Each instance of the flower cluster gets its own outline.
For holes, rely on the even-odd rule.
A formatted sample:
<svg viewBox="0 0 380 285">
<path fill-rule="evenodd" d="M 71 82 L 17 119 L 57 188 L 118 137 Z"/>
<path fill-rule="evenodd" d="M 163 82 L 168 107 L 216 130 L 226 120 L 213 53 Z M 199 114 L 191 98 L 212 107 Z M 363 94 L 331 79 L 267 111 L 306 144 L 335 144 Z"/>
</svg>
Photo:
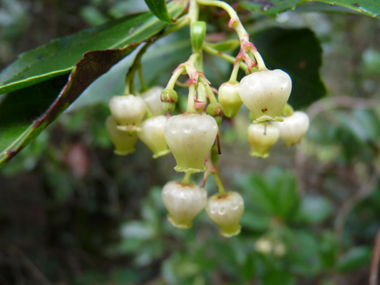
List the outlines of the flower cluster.
<svg viewBox="0 0 380 285">
<path fill-rule="evenodd" d="M 197 29 L 191 29 L 191 37 L 193 45 L 193 53 L 185 63 L 180 64 L 173 74 L 165 88 L 155 87 L 141 94 L 132 95 L 128 83 L 135 78 L 133 65 L 127 76 L 126 94 L 113 97 L 108 104 L 112 115 L 106 121 L 107 130 L 115 147 L 115 154 L 126 155 L 134 151 L 134 146 L 138 138 L 153 151 L 153 158 L 158 158 L 171 152 L 176 160 L 175 171 L 185 173 L 182 182 L 170 181 L 164 186 L 162 192 L 162 199 L 168 212 L 168 220 L 173 226 L 183 229 L 189 229 L 196 215 L 204 209 L 211 221 L 219 227 L 223 236 L 230 237 L 240 233 L 241 228 L 239 223 L 244 211 L 244 201 L 241 195 L 234 191 L 225 191 L 217 170 L 217 161 L 220 149 L 219 129 L 223 116 L 230 118 L 235 117 L 243 103 L 250 111 L 252 116 L 252 124 L 248 127 L 247 136 L 252 156 L 264 158 L 268 157 L 270 149 L 280 137 L 288 147 L 299 143 L 309 127 L 308 115 L 299 111 L 294 112 L 291 106 L 287 103 L 292 89 L 292 81 L 287 73 L 279 69 L 268 70 L 253 44 L 249 42 L 249 37 L 237 16 L 230 21 L 230 26 L 235 29 L 238 35 L 241 49 L 235 60 L 234 66 L 230 79 L 219 87 L 218 97 L 204 74 L 202 68 L 202 48 L 208 49 L 206 43 L 200 44 L 204 38 L 206 25 L 189 17 L 190 24 Z M 179 97 L 174 89 L 179 75 L 188 75 L 188 99 L 187 110 L 181 114 L 173 115 Z M 204 185 L 210 174 L 214 177 L 219 191 L 209 197 Z M 200 186 L 190 181 L 191 174 L 204 172 L 203 184 Z M 197 3 L 206 2 L 212 6 L 216 3 L 227 10 L 232 17 L 234 12 L 228 4 L 220 4 L 221 1 L 202 1 Z M 240 67 L 248 74 L 238 82 L 237 75 Z M 135 66 L 141 68 L 138 54 Z M 265 241 L 256 245 L 265 249 Z M 196 5 L 197 1 L 190 1 L 190 5 Z"/>
</svg>

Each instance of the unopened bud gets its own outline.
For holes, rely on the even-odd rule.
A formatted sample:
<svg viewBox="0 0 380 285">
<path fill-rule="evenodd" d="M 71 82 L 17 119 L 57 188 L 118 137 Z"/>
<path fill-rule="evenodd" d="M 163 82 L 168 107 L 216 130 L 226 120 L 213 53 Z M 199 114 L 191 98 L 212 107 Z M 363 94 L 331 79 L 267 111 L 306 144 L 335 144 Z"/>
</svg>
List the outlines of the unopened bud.
<svg viewBox="0 0 380 285">
<path fill-rule="evenodd" d="M 162 108 L 163 108 L 165 112 L 170 113 L 170 114 L 173 113 L 176 104 L 178 100 L 178 97 L 177 92 L 171 89 L 164 89 L 161 94 L 160 98 L 162 103 Z"/>
<path fill-rule="evenodd" d="M 214 117 L 219 126 L 222 120 L 222 117 L 224 113 L 222 104 L 218 103 L 211 103 L 207 106 L 206 113 L 207 114 L 213 117 Z"/>
</svg>

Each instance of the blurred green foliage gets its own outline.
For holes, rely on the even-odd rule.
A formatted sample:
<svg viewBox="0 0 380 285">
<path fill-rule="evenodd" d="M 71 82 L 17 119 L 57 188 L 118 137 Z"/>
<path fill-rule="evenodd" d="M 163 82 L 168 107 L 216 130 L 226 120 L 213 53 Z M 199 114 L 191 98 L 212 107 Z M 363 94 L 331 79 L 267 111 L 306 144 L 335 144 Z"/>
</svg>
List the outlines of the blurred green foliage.
<svg viewBox="0 0 380 285">
<path fill-rule="evenodd" d="M 329 94 L 319 101 L 311 100 L 305 106 L 312 120 L 306 137 L 298 147 L 286 148 L 278 142 L 267 161 L 248 157 L 248 145 L 245 140 L 248 111 L 243 109 L 234 121 L 224 120 L 221 133 L 222 149 L 220 169 L 226 188 L 238 191 L 244 196 L 246 208 L 241 221 L 242 231 L 239 236 L 229 239 L 219 236 L 217 228 L 209 220 L 204 211 L 195 219 L 193 228 L 185 231 L 172 227 L 166 219 L 166 211 L 161 200 L 161 188 L 168 180 L 180 180 L 173 171 L 174 161 L 170 155 L 154 161 L 147 147 L 139 143 L 134 154 L 127 157 L 113 156 L 111 142 L 106 133 L 104 122 L 109 113 L 107 103 L 111 95 L 122 92 L 124 75 L 131 62 L 123 61 L 85 91 L 75 104 L 31 144 L 0 171 L 0 284 L 194 284 L 263 284 L 267 285 L 292 284 L 364 284 L 368 282 L 370 260 L 375 236 L 380 227 L 380 186 L 378 181 L 380 141 L 379 72 L 380 39 L 369 35 L 379 32 L 379 21 L 355 16 L 289 11 L 274 19 L 238 9 L 252 34 L 271 27 L 310 28 L 323 47 L 322 79 Z M 16 58 L 16 54 L 44 43 L 53 38 L 133 12 L 145 11 L 144 1 L 55 1 L 49 6 L 47 1 L 15 1 L 1 0 L 0 23 L 2 30 L 0 41 L 0 58 L 2 68 Z M 190 47 L 185 30 L 157 43 L 151 52 L 143 58 L 143 72 L 150 86 L 165 84 L 172 70 L 187 57 Z M 215 87 L 227 79 L 232 66 L 212 57 L 205 57 L 205 72 Z M 224 27 L 224 18 L 209 8 L 208 13 L 218 19 L 207 28 L 212 32 Z M 206 185 L 210 195 L 217 190 L 211 178 Z M 45 32 L 40 28 L 48 22 L 56 25 Z M 182 95 L 179 108 L 184 110 L 186 101 Z M 52 19 L 47 11 L 53 11 L 57 17 Z M 32 26 L 40 32 L 29 33 Z M 196 178 L 199 184 L 202 178 L 199 174 Z"/>
</svg>

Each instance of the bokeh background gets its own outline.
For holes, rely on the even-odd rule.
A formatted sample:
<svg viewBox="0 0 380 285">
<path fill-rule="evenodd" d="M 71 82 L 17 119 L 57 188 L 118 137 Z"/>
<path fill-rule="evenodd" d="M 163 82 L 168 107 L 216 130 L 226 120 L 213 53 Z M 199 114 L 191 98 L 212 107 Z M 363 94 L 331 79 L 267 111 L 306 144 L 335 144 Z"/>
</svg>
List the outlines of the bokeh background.
<svg viewBox="0 0 380 285">
<path fill-rule="evenodd" d="M 219 164 L 222 180 L 227 189 L 240 192 L 245 199 L 246 209 L 241 222 L 243 232 L 229 240 L 219 235 L 217 227 L 209 221 L 204 211 L 195 220 L 191 230 L 177 230 L 167 222 L 160 191 L 167 181 L 183 179 L 173 169 L 175 162 L 171 154 L 153 161 L 149 149 L 139 141 L 135 153 L 124 157 L 115 156 L 104 126 L 105 119 L 109 114 L 107 103 L 112 94 L 120 94 L 123 89 L 123 79 L 131 61 L 124 60 L 96 82 L 54 123 L 30 145 L 0 170 L 0 284 L 262 284 L 275 285 L 298 284 L 367 284 L 370 274 L 377 274 L 377 263 L 370 264 L 376 237 L 380 227 L 380 83 L 380 20 L 348 13 L 315 12 L 307 6 L 282 13 L 276 17 L 269 17 L 235 6 L 249 32 L 266 38 L 265 30 L 269 28 L 310 29 L 323 50 L 320 75 L 328 93 L 322 98 L 311 98 L 300 108 L 309 114 L 311 121 L 310 129 L 300 145 L 288 148 L 279 142 L 272 148 L 270 157 L 264 160 L 250 157 L 246 133 L 249 122 L 247 109 L 242 108 L 238 116 L 232 120 L 225 119 L 221 128 L 222 153 Z M 37 47 L 50 41 L 128 14 L 147 10 L 144 1 L 98 0 L 63 1 L 53 0 L 0 0 L 0 69 L 4 68 L 16 59 L 18 54 Z M 187 59 L 191 51 L 188 30 L 184 29 L 157 42 L 143 59 L 143 74 L 150 86 L 165 85 L 175 67 Z M 227 16 L 216 9 L 207 9 L 200 17 L 209 21 L 210 39 L 234 37 L 226 25 Z M 217 58 L 205 55 L 205 73 L 215 87 L 228 80 L 232 66 Z M 206 186 L 210 194 L 217 192 L 214 181 L 210 178 Z M 184 109 L 185 99 L 183 95 L 178 109 Z M 194 181 L 202 182 L 202 175 L 194 175 Z"/>
</svg>

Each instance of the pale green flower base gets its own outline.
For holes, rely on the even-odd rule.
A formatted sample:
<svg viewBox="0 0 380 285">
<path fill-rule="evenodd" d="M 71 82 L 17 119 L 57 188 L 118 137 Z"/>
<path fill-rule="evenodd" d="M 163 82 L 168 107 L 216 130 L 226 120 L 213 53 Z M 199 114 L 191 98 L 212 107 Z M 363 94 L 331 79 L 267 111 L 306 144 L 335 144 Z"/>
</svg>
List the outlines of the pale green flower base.
<svg viewBox="0 0 380 285">
<path fill-rule="evenodd" d="M 116 149 L 114 150 L 114 154 L 121 156 L 125 156 L 136 151 L 135 150 L 134 148 L 130 150 L 123 150 L 123 151 Z"/>
<path fill-rule="evenodd" d="M 267 151 L 268 152 L 264 152 L 254 151 L 252 150 L 250 153 L 250 155 L 256 157 L 265 158 L 269 157 L 269 152 Z"/>
<path fill-rule="evenodd" d="M 281 117 L 274 117 L 266 115 L 264 115 L 252 121 L 252 123 L 264 123 L 262 122 L 273 121 L 282 122 L 285 120 Z"/>
<path fill-rule="evenodd" d="M 155 159 L 156 159 L 167 154 L 171 152 L 168 148 L 167 150 L 164 150 L 157 153 L 154 153 L 152 157 Z"/>
<path fill-rule="evenodd" d="M 229 238 L 233 236 L 238 235 L 241 231 L 241 227 L 242 226 L 238 225 L 238 228 L 232 229 L 221 229 L 219 233 L 223 236 Z"/>
<path fill-rule="evenodd" d="M 188 229 L 192 227 L 192 223 L 191 222 L 188 224 L 177 223 L 171 216 L 169 213 L 167 216 L 168 221 L 174 226 L 181 229 Z"/>
<path fill-rule="evenodd" d="M 204 172 L 206 170 L 206 166 L 203 166 L 203 167 L 199 169 L 200 168 L 184 168 L 177 165 L 177 166 L 174 167 L 174 170 L 178 172 L 193 173 Z"/>
<path fill-rule="evenodd" d="M 117 129 L 121 131 L 130 132 L 141 132 L 141 127 L 130 125 L 125 126 L 123 125 L 117 125 Z"/>
</svg>

